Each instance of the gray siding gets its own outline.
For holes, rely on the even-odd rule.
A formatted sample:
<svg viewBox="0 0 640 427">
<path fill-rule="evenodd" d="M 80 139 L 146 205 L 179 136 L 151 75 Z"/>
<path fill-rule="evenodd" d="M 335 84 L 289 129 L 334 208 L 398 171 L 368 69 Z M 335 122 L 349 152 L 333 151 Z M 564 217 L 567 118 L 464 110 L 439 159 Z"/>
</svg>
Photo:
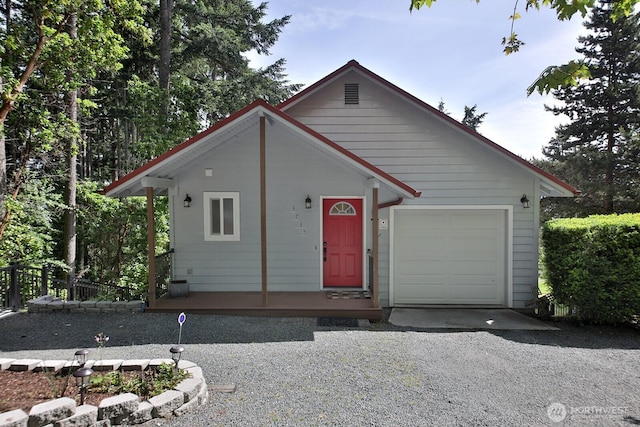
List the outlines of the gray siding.
<svg viewBox="0 0 640 427">
<path fill-rule="evenodd" d="M 172 209 L 174 261 L 174 278 L 189 280 L 192 291 L 260 291 L 261 284 L 259 141 L 258 127 L 254 126 L 208 154 L 179 176 L 174 191 Z M 367 196 L 366 179 L 302 140 L 296 138 L 278 124 L 267 127 L 266 138 L 268 287 L 270 291 L 320 291 L 321 244 L 320 227 L 320 199 L 324 196 Z M 204 219 L 202 200 L 204 191 L 236 191 L 240 193 L 240 242 L 220 242 L 204 241 L 202 226 Z M 187 192 L 192 198 L 192 207 L 183 209 L 181 201 Z M 309 195 L 314 206 L 311 210 L 304 209 L 304 200 Z M 205 177 L 205 168 L 213 168 L 213 177 Z"/>
<path fill-rule="evenodd" d="M 536 180 L 533 175 L 508 161 L 467 135 L 412 105 L 393 93 L 355 72 L 352 72 L 286 110 L 288 114 L 421 192 L 421 198 L 403 202 L 407 204 L 440 205 L 513 205 L 513 300 L 515 308 L 522 308 L 534 295 L 531 290 L 537 283 L 537 215 L 533 212 L 538 209 Z M 388 305 L 389 291 L 389 231 L 382 231 L 380 238 L 380 292 L 382 303 Z M 344 83 L 359 83 L 360 105 L 344 105 Z M 523 209 L 519 201 L 523 193 L 527 194 L 531 203 L 531 209 Z M 381 210 L 380 217 L 388 217 L 388 209 Z"/>
</svg>

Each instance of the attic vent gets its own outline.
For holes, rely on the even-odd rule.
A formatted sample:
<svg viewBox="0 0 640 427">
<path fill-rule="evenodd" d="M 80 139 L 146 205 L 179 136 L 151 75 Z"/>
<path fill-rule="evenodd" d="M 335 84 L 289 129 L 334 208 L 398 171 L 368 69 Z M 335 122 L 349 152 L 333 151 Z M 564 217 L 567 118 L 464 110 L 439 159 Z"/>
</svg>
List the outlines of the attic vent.
<svg viewBox="0 0 640 427">
<path fill-rule="evenodd" d="M 345 83 L 344 87 L 345 97 L 345 105 L 355 105 L 359 104 L 359 85 L 356 83 Z"/>
</svg>

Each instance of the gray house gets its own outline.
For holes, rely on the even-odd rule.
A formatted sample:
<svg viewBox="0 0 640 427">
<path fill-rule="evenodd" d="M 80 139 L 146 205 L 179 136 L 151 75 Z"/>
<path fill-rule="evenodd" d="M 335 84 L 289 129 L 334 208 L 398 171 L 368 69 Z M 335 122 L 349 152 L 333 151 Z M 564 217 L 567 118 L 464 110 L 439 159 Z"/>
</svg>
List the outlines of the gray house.
<svg viewBox="0 0 640 427">
<path fill-rule="evenodd" d="M 116 197 L 146 194 L 150 203 L 157 194 L 168 195 L 171 216 L 172 278 L 189 282 L 190 294 L 185 300 L 157 299 L 150 288 L 150 309 L 283 314 L 316 314 L 323 311 L 343 315 L 378 317 L 382 307 L 443 305 L 526 308 L 526 303 L 535 297 L 538 267 L 539 199 L 545 196 L 573 197 L 578 191 L 406 92 L 352 60 L 344 66 L 276 107 L 259 100 L 108 186 L 104 193 Z M 154 269 L 152 249 L 149 268 Z"/>
</svg>

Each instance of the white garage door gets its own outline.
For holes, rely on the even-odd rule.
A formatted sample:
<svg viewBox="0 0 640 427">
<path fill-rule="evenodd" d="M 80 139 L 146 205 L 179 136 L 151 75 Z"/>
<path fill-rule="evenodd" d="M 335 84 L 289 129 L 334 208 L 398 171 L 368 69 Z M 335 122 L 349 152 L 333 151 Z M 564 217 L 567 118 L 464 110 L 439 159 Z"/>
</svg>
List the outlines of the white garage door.
<svg viewBox="0 0 640 427">
<path fill-rule="evenodd" d="M 459 304 L 464 305 L 505 305 L 506 255 L 505 209 L 396 209 L 394 213 L 393 230 L 393 305 Z"/>
</svg>

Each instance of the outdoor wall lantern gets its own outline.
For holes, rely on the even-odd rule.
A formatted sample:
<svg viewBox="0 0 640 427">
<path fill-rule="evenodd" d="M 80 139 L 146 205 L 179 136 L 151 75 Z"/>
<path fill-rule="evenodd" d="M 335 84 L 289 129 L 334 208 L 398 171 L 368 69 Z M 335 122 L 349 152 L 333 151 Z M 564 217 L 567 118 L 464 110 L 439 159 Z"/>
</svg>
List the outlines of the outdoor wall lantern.
<svg viewBox="0 0 640 427">
<path fill-rule="evenodd" d="M 308 194 L 305 200 L 305 208 L 307 209 L 311 209 L 312 205 L 312 203 L 311 199 L 309 195 Z"/>
<path fill-rule="evenodd" d="M 86 367 L 82 367 L 73 372 L 73 374 L 76 380 L 76 384 L 80 391 L 80 405 L 84 405 L 84 400 L 86 388 L 90 382 L 90 377 L 94 371 L 90 368 Z"/>
<path fill-rule="evenodd" d="M 520 201 L 525 209 L 530 207 L 528 198 L 527 198 L 526 194 L 523 194 L 523 195 L 520 200 Z"/>
<path fill-rule="evenodd" d="M 83 367 L 87 360 L 88 355 L 90 350 L 86 349 L 80 349 L 82 350 L 77 350 L 74 355 L 75 355 L 75 360 L 77 360 L 79 364 L 80 367 Z"/>
<path fill-rule="evenodd" d="M 186 208 L 189 208 L 191 205 L 192 198 L 191 200 L 191 198 L 187 193 L 186 196 L 183 202 L 183 206 Z"/>
<path fill-rule="evenodd" d="M 184 346 L 175 346 L 170 348 L 171 357 L 175 364 L 175 368 L 177 371 L 178 367 L 178 364 L 181 358 L 181 354 L 182 354 L 184 350 Z"/>
</svg>

